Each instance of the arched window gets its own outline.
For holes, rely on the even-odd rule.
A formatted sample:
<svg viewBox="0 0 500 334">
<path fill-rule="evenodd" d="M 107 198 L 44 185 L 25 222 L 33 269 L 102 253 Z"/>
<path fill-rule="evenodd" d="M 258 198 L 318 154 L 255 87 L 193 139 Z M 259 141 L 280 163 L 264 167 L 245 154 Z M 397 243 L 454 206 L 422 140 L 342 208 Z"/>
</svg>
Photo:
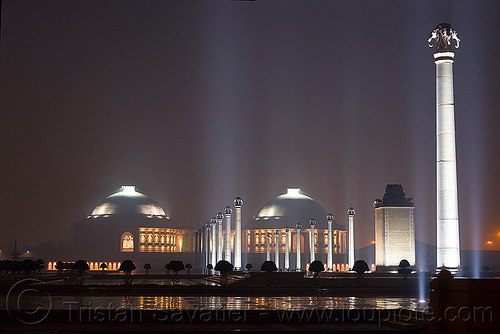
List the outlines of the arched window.
<svg viewBox="0 0 500 334">
<path fill-rule="evenodd" d="M 129 232 L 124 232 L 121 237 L 121 252 L 133 252 L 134 250 L 134 245 L 133 234 Z"/>
<path fill-rule="evenodd" d="M 145 234 L 141 234 L 140 237 L 140 243 L 143 244 L 146 242 L 146 238 Z"/>
</svg>

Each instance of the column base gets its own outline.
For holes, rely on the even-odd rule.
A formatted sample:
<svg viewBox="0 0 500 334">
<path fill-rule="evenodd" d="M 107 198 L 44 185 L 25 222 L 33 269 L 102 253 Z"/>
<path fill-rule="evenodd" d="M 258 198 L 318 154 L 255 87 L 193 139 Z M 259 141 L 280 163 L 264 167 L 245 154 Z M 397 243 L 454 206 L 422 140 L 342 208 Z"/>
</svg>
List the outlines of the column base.
<svg viewBox="0 0 500 334">
<path fill-rule="evenodd" d="M 244 269 L 240 267 L 236 267 L 232 270 L 237 271 L 241 271 Z"/>
</svg>

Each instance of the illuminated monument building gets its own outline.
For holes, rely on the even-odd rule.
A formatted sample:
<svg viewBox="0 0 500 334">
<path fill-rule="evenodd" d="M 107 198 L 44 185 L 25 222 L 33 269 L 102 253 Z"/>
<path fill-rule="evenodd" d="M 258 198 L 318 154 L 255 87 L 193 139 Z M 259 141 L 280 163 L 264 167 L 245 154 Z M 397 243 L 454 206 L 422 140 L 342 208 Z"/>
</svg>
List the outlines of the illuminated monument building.
<svg viewBox="0 0 500 334">
<path fill-rule="evenodd" d="M 159 204 L 149 197 L 137 191 L 134 186 L 123 186 L 119 191 L 107 197 L 95 207 L 87 218 L 74 224 L 74 247 L 78 255 L 101 260 L 110 259 L 117 261 L 127 258 L 135 258 L 131 255 L 145 253 L 188 253 L 194 251 L 194 230 L 180 226 L 167 216 Z"/>
<path fill-rule="evenodd" d="M 429 46 L 432 47 L 432 41 L 435 40 L 436 48 L 434 55 L 436 70 L 436 107 L 437 167 L 437 266 L 457 269 L 460 265 L 459 231 L 456 158 L 453 83 L 453 71 L 454 53 L 452 49 L 452 40 L 455 39 L 457 49 L 460 42 L 456 30 L 446 23 L 440 23 L 431 33 L 428 39 Z"/>
<path fill-rule="evenodd" d="M 347 270 L 346 257 L 346 232 L 344 226 L 337 223 L 331 214 L 327 214 L 319 203 L 296 188 L 288 188 L 286 193 L 280 195 L 266 203 L 252 219 L 247 222 L 244 228 L 243 248 L 247 254 L 247 262 L 254 263 L 262 263 L 264 253 L 274 254 L 269 258 L 276 263 L 280 270 L 295 270 L 299 268 L 305 269 L 312 260 L 316 259 L 321 261 L 327 265 L 328 270 Z"/>
<path fill-rule="evenodd" d="M 327 215 L 325 211 L 315 200 L 296 189 L 288 189 L 287 193 L 278 196 L 264 205 L 255 217 L 242 226 L 241 222 L 243 201 L 238 196 L 234 201 L 235 216 L 234 229 L 231 224 L 232 208 L 228 206 L 208 223 L 200 227 L 195 224 L 179 223 L 168 217 L 159 204 L 149 197 L 137 191 L 134 186 L 123 186 L 119 191 L 107 197 L 95 207 L 87 218 L 74 224 L 74 246 L 76 255 L 80 258 L 85 258 L 90 264 L 91 270 L 98 270 L 101 262 L 116 264 L 125 259 L 131 259 L 137 262 L 141 268 L 144 263 L 151 263 L 155 268 L 162 267 L 173 258 L 191 263 L 200 270 L 210 263 L 225 259 L 229 260 L 238 269 L 251 262 L 257 268 L 266 258 L 266 251 L 274 253 L 272 260 L 278 264 L 281 270 L 305 270 L 312 259 L 316 258 L 328 264 L 328 270 L 347 270 L 346 257 L 346 232 L 343 226 L 337 224 L 331 214 Z M 302 224 L 300 236 L 297 246 L 297 224 Z M 317 221 L 317 225 L 308 226 L 313 217 Z M 241 236 L 238 243 L 237 235 Z M 50 262 L 47 269 L 51 269 Z"/>
<path fill-rule="evenodd" d="M 382 199 L 377 199 L 373 202 L 375 209 L 375 264 L 378 270 L 389 269 L 386 267 L 397 267 L 402 259 L 407 259 L 411 266 L 415 266 L 415 243 L 414 220 L 414 206 L 412 202 L 412 198 L 406 198 L 401 185 L 397 184 L 390 184 L 386 186 L 385 194 Z"/>
</svg>

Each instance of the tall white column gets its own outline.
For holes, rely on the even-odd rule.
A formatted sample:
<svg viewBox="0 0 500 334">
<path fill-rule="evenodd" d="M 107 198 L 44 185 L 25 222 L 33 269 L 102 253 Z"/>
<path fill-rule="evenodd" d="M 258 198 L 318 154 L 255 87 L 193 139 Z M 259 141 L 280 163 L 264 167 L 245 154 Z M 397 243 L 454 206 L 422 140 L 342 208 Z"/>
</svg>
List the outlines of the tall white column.
<svg viewBox="0 0 500 334">
<path fill-rule="evenodd" d="M 310 239 L 309 237 L 310 245 L 310 262 L 311 264 L 314 260 L 315 262 L 315 230 L 316 220 L 312 219 L 309 220 L 311 221 L 309 221 L 311 229 L 310 230 Z"/>
<path fill-rule="evenodd" d="M 241 210 L 242 210 L 243 201 L 240 197 L 236 197 L 233 202 L 235 209 L 235 231 L 234 254 L 234 264 L 235 270 L 242 270 L 241 257 L 242 246 L 241 225 L 242 214 Z"/>
<path fill-rule="evenodd" d="M 278 270 L 279 271 L 280 264 L 279 263 L 279 240 L 280 232 L 281 231 L 277 230 L 275 232 L 275 263 Z"/>
<path fill-rule="evenodd" d="M 287 227 L 285 227 L 286 238 L 285 253 L 285 263 L 284 267 L 286 271 L 289 271 L 290 269 L 290 252 L 291 232 L 289 228 Z"/>
<path fill-rule="evenodd" d="M 216 239 L 217 222 L 215 217 L 212 217 L 210 222 L 212 234 L 211 237 L 212 241 L 211 254 L 211 263 L 215 268 L 215 266 L 217 262 L 217 237 Z"/>
<path fill-rule="evenodd" d="M 270 245 L 271 237 L 271 233 L 267 232 L 269 233 L 266 233 L 266 261 L 270 261 Z"/>
<path fill-rule="evenodd" d="M 349 270 L 352 270 L 355 260 L 354 251 L 355 253 L 354 240 L 354 219 L 355 211 L 351 206 L 347 211 L 349 224 L 348 231 L 348 237 L 349 243 L 348 241 L 349 246 L 348 253 L 348 262 Z"/>
<path fill-rule="evenodd" d="M 219 261 L 223 260 L 223 255 L 222 257 L 223 251 L 223 227 L 222 229 L 223 221 L 223 216 L 222 212 L 218 212 L 216 216 L 217 220 L 217 227 L 218 231 L 217 236 L 217 261 Z"/>
<path fill-rule="evenodd" d="M 458 210 L 458 200 L 455 141 L 454 101 L 453 90 L 453 70 L 454 54 L 451 41 L 454 39 L 458 48 L 460 40 L 455 29 L 445 22 L 437 26 L 431 33 L 428 40 L 430 48 L 432 40 L 436 40 L 436 49 L 434 56 L 436 67 L 436 113 L 437 163 L 437 267 L 457 268 L 460 266 L 460 256 Z"/>
<path fill-rule="evenodd" d="M 302 226 L 299 222 L 297 225 L 296 223 L 297 237 L 297 242 L 296 240 L 297 246 L 297 266 L 296 271 L 301 271 L 301 230 Z"/>
<path fill-rule="evenodd" d="M 226 220 L 225 247 L 225 252 L 224 257 L 225 255 L 225 260 L 231 263 L 231 217 L 232 211 L 231 207 L 227 206 L 224 210 Z"/>
<path fill-rule="evenodd" d="M 330 212 L 326 217 L 328 225 L 328 243 L 327 248 L 328 246 L 327 255 L 327 267 L 329 272 L 333 271 L 332 267 L 333 261 L 333 241 L 332 226 L 334 217 Z"/>
<path fill-rule="evenodd" d="M 209 237 L 210 231 L 210 223 L 206 223 L 204 230 L 204 241 L 205 259 L 205 271 L 207 266 L 209 263 L 210 265 L 210 241 Z"/>
</svg>

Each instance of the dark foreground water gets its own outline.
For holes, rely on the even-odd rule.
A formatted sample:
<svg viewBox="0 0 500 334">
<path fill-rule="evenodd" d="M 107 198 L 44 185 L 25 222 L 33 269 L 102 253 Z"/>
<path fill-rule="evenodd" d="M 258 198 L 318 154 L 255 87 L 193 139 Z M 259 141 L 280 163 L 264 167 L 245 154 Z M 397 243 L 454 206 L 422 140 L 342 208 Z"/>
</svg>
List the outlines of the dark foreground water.
<svg viewBox="0 0 500 334">
<path fill-rule="evenodd" d="M 381 297 L 372 298 L 360 297 L 337 297 L 315 296 L 311 297 L 299 296 L 268 296 L 264 297 L 246 296 L 239 297 L 203 296 L 77 296 L 67 296 L 61 295 L 51 296 L 44 293 L 38 293 L 34 290 L 22 293 L 11 294 L 0 299 L 0 309 L 46 309 L 55 310 L 96 309 L 117 310 L 115 309 L 157 310 L 192 310 L 196 309 L 215 310 L 221 309 L 232 310 L 298 310 L 310 308 L 349 310 L 347 309 L 403 309 L 415 311 L 424 311 L 428 304 L 415 298 Z"/>
</svg>

